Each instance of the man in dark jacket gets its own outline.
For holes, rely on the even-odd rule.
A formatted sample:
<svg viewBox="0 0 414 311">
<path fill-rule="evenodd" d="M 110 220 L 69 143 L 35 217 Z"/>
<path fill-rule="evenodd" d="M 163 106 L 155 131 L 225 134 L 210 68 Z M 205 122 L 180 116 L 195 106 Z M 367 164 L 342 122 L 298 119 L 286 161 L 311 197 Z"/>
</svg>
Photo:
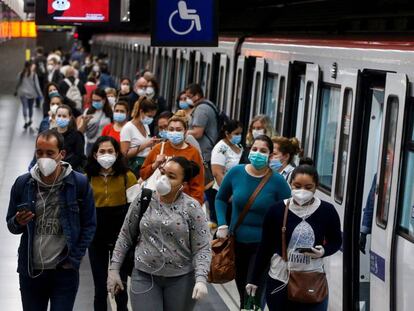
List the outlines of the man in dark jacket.
<svg viewBox="0 0 414 311">
<path fill-rule="evenodd" d="M 23 310 L 47 310 L 49 301 L 51 310 L 72 310 L 79 284 L 79 269 L 80 263 L 87 249 L 93 238 L 96 228 L 96 219 L 93 193 L 85 176 L 72 170 L 70 165 L 62 161 L 65 155 L 63 148 L 63 136 L 56 131 L 48 130 L 39 134 L 36 141 L 36 155 L 37 163 L 30 172 L 18 177 L 12 188 L 7 217 L 7 225 L 10 232 L 14 234 L 22 234 L 18 251 L 18 269 L 23 306 Z"/>
</svg>

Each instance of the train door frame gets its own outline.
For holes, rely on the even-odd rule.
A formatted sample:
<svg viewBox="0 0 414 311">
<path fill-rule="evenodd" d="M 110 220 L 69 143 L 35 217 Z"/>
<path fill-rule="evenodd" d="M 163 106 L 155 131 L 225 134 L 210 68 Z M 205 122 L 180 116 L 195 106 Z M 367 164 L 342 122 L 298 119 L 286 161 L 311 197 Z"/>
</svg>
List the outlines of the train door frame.
<svg viewBox="0 0 414 311">
<path fill-rule="evenodd" d="M 195 83 L 200 84 L 201 66 L 202 59 L 202 55 L 200 51 L 196 50 L 198 51 L 195 51 L 194 62 L 194 76 L 193 74 L 194 79 L 193 79 Z"/>
<path fill-rule="evenodd" d="M 210 95 L 210 90 L 212 78 L 213 53 L 211 51 L 205 50 L 201 52 L 200 74 L 200 83 L 199 83 L 202 88 L 203 89 L 205 98 L 210 98 L 211 94 Z"/>
<path fill-rule="evenodd" d="M 267 69 L 267 64 L 266 59 L 260 57 L 256 57 L 256 61 L 253 74 L 252 81 L 252 89 L 250 99 L 250 105 L 249 118 L 250 120 L 255 116 L 262 113 L 264 91 L 265 87 L 264 86 L 265 76 Z"/>
<path fill-rule="evenodd" d="M 377 172 L 379 177 L 377 181 L 377 189 L 375 197 L 374 217 L 371 234 L 372 238 L 370 254 L 371 254 L 371 262 L 375 267 L 371 266 L 371 276 L 374 275 L 377 277 L 371 277 L 370 288 L 370 295 L 377 297 L 386 297 L 385 301 L 378 299 L 371 299 L 371 309 L 376 310 L 390 310 L 391 306 L 390 294 L 391 286 L 391 262 L 392 260 L 390 251 L 395 230 L 396 210 L 396 204 L 398 197 L 398 184 L 401 161 L 401 139 L 404 130 L 403 125 L 408 83 L 408 79 L 405 74 L 387 73 L 384 102 L 384 120 L 381 132 L 381 143 L 382 149 L 380 155 L 381 160 L 378 166 Z M 395 120 L 395 128 L 391 175 L 392 177 L 388 194 L 389 195 L 388 206 L 386 210 L 379 209 L 379 203 L 384 203 L 381 197 L 384 197 L 384 187 L 379 186 L 385 182 L 386 175 L 386 171 L 385 165 L 389 158 L 386 148 L 387 141 L 385 135 L 389 135 L 390 125 L 390 118 L 393 117 L 391 109 L 394 104 L 394 99 L 398 99 L 397 106 L 397 120 Z M 382 273 L 380 264 L 384 259 L 384 280 L 380 280 Z M 387 219 L 381 220 L 382 215 Z M 382 214 L 386 211 L 386 215 Z M 382 241 L 386 241 L 385 245 Z"/>
<path fill-rule="evenodd" d="M 219 53 L 212 53 L 211 74 L 210 86 L 208 92 L 208 97 L 206 94 L 205 97 L 211 101 L 216 105 L 217 105 L 218 99 L 218 97 L 217 99 L 219 84 L 218 86 L 219 80 L 220 64 L 221 54 Z"/>
<path fill-rule="evenodd" d="M 306 62 L 301 62 L 295 61 L 290 64 L 289 68 L 289 72 L 287 84 L 287 91 L 284 120 L 283 131 L 282 135 L 288 137 L 293 137 L 296 135 L 297 115 L 298 104 L 300 93 L 300 88 L 301 76 L 304 76 L 306 73 Z M 297 86 L 299 82 L 299 87 Z"/>
<path fill-rule="evenodd" d="M 227 111 L 226 102 L 229 80 L 229 70 L 230 62 L 229 58 L 227 54 L 220 54 L 219 71 L 217 87 L 218 90 L 217 99 L 216 105 L 220 111 Z"/>
<path fill-rule="evenodd" d="M 406 111 L 404 121 L 404 132 L 402 138 L 402 146 L 401 150 L 403 154 L 401 160 L 402 169 L 400 170 L 401 174 L 399 181 L 399 188 L 397 207 L 398 205 L 398 213 L 394 222 L 395 226 L 395 230 L 391 244 L 391 262 L 390 311 L 400 310 L 399 304 L 411 306 L 414 299 L 413 296 L 401 294 L 405 291 L 398 291 L 399 288 L 407 288 L 409 284 L 403 283 L 410 283 L 410 276 L 407 275 L 408 271 L 412 270 L 413 265 L 411 256 L 413 249 L 414 237 L 410 229 L 407 233 L 407 228 L 401 226 L 401 220 L 405 202 L 404 194 L 406 189 L 405 186 L 406 179 L 412 172 L 408 170 L 408 163 L 410 156 L 414 151 L 414 123 L 411 121 L 414 120 L 414 97 L 409 97 L 406 101 Z M 413 216 L 411 207 L 410 219 L 411 218 L 410 224 L 412 225 Z M 398 262 L 402 260 L 403 262 Z"/>
<path fill-rule="evenodd" d="M 368 138 L 370 122 L 372 99 L 372 88 L 385 88 L 385 80 L 386 72 L 375 70 L 365 69 L 358 72 L 358 82 L 355 97 L 356 101 L 353 112 L 351 132 L 352 130 L 349 156 L 348 175 L 347 180 L 349 181 L 346 189 L 345 196 L 346 207 L 344 212 L 343 235 L 343 251 L 344 255 L 343 266 L 343 310 L 359 310 L 360 292 L 360 258 L 359 241 L 361 222 L 361 216 L 364 192 L 365 176 L 365 164 L 367 160 L 367 154 L 366 147 L 368 143 Z"/>
<path fill-rule="evenodd" d="M 274 108 L 274 118 L 270 117 L 274 128 L 277 134 L 281 134 L 283 129 L 283 118 L 285 109 L 286 89 L 287 85 L 286 81 L 288 76 L 289 70 L 289 62 L 270 59 L 266 59 L 267 63 L 267 69 L 264 80 L 264 87 L 263 102 L 261 110 L 261 113 L 267 115 L 267 111 L 265 109 L 268 103 L 265 104 L 269 86 L 267 80 L 271 75 L 276 83 L 271 87 L 275 87 L 276 89 L 273 95 L 272 103 L 275 107 Z"/>
</svg>

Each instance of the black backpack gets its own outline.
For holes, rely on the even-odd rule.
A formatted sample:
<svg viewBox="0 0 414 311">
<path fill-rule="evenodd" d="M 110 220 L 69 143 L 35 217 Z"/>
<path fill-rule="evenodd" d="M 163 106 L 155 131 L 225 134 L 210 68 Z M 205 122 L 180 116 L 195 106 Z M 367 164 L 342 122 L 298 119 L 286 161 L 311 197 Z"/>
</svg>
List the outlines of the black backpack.
<svg viewBox="0 0 414 311">
<path fill-rule="evenodd" d="M 131 276 L 134 266 L 134 258 L 135 250 L 138 240 L 138 238 L 140 234 L 139 224 L 144 214 L 148 208 L 151 200 L 152 194 L 152 189 L 142 188 L 141 196 L 140 201 L 140 209 L 138 219 L 138 228 L 133 241 L 134 243 L 132 247 L 130 247 L 124 259 L 121 269 L 122 270 L 127 272 L 129 276 Z"/>
<path fill-rule="evenodd" d="M 219 111 L 217 107 L 210 101 L 209 100 L 205 100 L 200 104 L 205 104 L 209 106 L 212 110 L 213 109 L 216 115 L 217 125 L 218 132 L 220 133 L 220 132 L 224 125 L 228 123 L 230 120 L 230 119 L 226 114 L 224 111 Z M 213 142 L 211 138 L 206 135 L 206 136 L 213 144 L 217 143 L 218 139 L 219 140 L 218 138 L 216 142 Z"/>
</svg>

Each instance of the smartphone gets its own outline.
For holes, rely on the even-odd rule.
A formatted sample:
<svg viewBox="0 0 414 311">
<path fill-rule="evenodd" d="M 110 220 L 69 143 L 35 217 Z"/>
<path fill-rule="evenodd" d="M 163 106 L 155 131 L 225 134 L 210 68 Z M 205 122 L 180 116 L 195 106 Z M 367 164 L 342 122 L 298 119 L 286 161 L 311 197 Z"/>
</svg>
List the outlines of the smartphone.
<svg viewBox="0 0 414 311">
<path fill-rule="evenodd" d="M 300 253 L 304 253 L 307 252 L 311 253 L 313 252 L 312 248 L 306 247 L 299 247 L 294 250 Z"/>
<path fill-rule="evenodd" d="M 27 208 L 18 208 L 18 212 L 20 213 L 29 212 L 31 211 Z"/>
</svg>

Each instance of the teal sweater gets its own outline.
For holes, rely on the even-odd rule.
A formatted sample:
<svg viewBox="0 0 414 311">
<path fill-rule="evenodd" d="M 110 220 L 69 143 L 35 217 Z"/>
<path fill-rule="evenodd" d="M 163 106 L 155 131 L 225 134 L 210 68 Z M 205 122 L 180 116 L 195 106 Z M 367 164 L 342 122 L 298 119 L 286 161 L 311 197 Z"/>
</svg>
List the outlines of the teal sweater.
<svg viewBox="0 0 414 311">
<path fill-rule="evenodd" d="M 274 205 L 279 201 L 291 197 L 291 191 L 285 179 L 279 174 L 274 172 L 256 198 L 250 209 L 236 233 L 236 241 L 243 243 L 259 243 L 261 240 L 264 217 L 270 207 Z M 239 216 L 248 200 L 259 184 L 262 178 L 253 177 L 246 172 L 245 165 L 237 165 L 230 170 L 225 176 L 216 197 L 215 205 L 219 226 L 224 225 L 228 225 L 226 221 L 226 213 L 229 199 L 232 198 L 232 208 L 230 230 L 232 230 L 236 224 Z"/>
</svg>

